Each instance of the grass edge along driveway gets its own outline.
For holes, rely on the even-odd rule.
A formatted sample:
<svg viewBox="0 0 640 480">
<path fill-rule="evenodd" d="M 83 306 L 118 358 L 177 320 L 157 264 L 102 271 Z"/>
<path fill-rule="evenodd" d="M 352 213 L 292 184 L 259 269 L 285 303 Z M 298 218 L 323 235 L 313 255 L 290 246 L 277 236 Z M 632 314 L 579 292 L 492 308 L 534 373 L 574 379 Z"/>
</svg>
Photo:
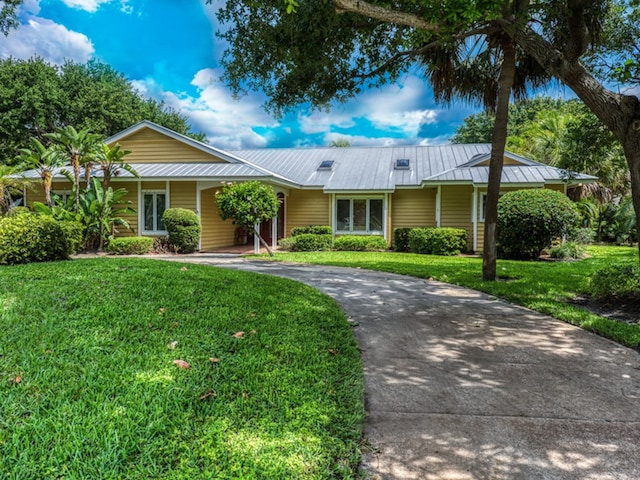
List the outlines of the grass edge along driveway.
<svg viewBox="0 0 640 480">
<path fill-rule="evenodd" d="M 640 349 L 640 324 L 628 324 L 599 316 L 571 303 L 572 298 L 586 291 L 590 276 L 598 269 L 613 263 L 638 262 L 638 249 L 630 247 L 592 246 L 587 248 L 588 258 L 578 261 L 517 261 L 499 260 L 497 265 L 499 280 L 494 282 L 483 281 L 481 277 L 482 262 L 481 258 L 457 256 L 453 257 L 386 252 L 316 252 L 276 253 L 275 261 L 285 261 L 362 268 L 412 276 L 420 278 L 430 278 L 457 285 L 475 289 L 581 327 L 632 348 Z"/>
<path fill-rule="evenodd" d="M 362 367 L 351 327 L 333 299 L 305 285 L 284 279 L 204 266 L 130 258 L 111 258 L 0 267 L 0 478 L 103 478 L 148 479 L 234 478 L 313 479 L 357 477 L 364 412 Z"/>
</svg>

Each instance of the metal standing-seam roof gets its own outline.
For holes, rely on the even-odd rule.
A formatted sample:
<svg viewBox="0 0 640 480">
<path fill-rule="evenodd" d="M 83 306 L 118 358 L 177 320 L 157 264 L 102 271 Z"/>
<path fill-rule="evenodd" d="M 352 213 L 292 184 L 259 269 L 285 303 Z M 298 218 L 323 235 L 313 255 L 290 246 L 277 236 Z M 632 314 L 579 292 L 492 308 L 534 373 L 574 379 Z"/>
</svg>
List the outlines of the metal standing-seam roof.
<svg viewBox="0 0 640 480">
<path fill-rule="evenodd" d="M 261 179 L 296 188 L 320 188 L 327 192 L 391 192 L 398 188 L 418 188 L 422 186 L 451 182 L 470 183 L 479 185 L 488 183 L 488 167 L 485 162 L 490 159 L 491 144 L 453 144 L 434 146 L 351 147 L 343 148 L 300 148 L 223 151 L 145 120 L 106 140 L 112 144 L 144 128 L 148 128 L 210 154 L 216 159 L 210 163 L 171 162 L 167 163 L 138 163 L 132 164 L 142 179 L 228 181 L 250 179 Z M 504 155 L 518 163 L 503 166 L 502 184 L 530 184 L 543 185 L 547 183 L 596 181 L 596 177 L 580 174 L 569 174 L 559 169 L 538 163 L 508 152 Z M 40 178 L 36 169 L 22 173 L 25 178 Z M 117 178 L 130 179 L 134 176 L 122 170 Z M 70 168 L 64 167 L 54 172 L 54 179 L 64 178 L 61 170 Z M 325 161 L 333 161 L 330 168 L 318 168 Z M 397 160 L 402 160 L 402 165 L 396 165 Z"/>
</svg>

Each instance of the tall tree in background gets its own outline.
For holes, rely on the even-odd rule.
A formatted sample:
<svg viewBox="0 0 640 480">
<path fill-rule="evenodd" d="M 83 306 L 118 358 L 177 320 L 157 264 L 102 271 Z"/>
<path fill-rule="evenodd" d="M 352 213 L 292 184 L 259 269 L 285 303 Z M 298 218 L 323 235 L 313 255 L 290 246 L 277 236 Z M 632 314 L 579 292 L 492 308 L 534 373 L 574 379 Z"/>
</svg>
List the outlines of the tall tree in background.
<svg viewBox="0 0 640 480">
<path fill-rule="evenodd" d="M 206 140 L 205 135 L 191 132 L 185 117 L 160 102 L 142 97 L 125 77 L 105 64 L 94 61 L 83 64 L 68 62 L 60 67 L 46 63 L 43 59 L 16 60 L 11 58 L 0 61 L 0 163 L 13 164 L 21 148 L 29 148 L 29 139 L 33 136 L 45 142 L 44 133 L 66 125 L 72 125 L 79 130 L 87 129 L 106 138 L 142 120 L 149 120 L 201 141 Z"/>
<path fill-rule="evenodd" d="M 0 2 L 0 32 L 6 36 L 10 30 L 16 28 L 19 24 L 17 16 L 17 9 L 23 2 L 23 0 L 4 0 Z"/>
</svg>

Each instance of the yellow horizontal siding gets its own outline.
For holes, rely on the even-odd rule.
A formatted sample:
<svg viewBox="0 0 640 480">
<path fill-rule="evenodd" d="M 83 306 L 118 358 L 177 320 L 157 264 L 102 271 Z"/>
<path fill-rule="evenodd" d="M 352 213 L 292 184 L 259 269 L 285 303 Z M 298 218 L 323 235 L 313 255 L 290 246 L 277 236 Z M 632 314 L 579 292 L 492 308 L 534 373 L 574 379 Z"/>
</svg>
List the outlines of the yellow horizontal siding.
<svg viewBox="0 0 640 480">
<path fill-rule="evenodd" d="M 329 194 L 325 194 L 320 190 L 292 190 L 286 200 L 286 211 L 287 215 L 285 236 L 290 236 L 291 228 L 310 225 L 331 225 L 331 214 L 330 201 L 331 197 Z"/>
<path fill-rule="evenodd" d="M 214 196 L 217 189 L 215 187 L 201 191 L 201 219 L 202 227 L 201 250 L 206 251 L 234 245 L 236 227 L 230 220 L 224 221 L 220 218 L 218 208 L 216 204 Z"/>
<path fill-rule="evenodd" d="M 468 238 L 471 249 L 473 245 L 472 241 L 473 237 L 472 218 L 472 201 L 473 187 L 465 185 L 457 186 L 459 185 L 449 186 L 444 185 L 441 189 L 441 226 L 446 227 L 463 228 L 467 230 Z"/>
<path fill-rule="evenodd" d="M 142 190 L 166 190 L 166 185 L 167 185 L 166 181 L 143 181 L 142 184 Z"/>
<path fill-rule="evenodd" d="M 435 210 L 437 189 L 421 189 L 419 190 L 398 190 L 392 195 L 391 204 L 391 216 L 392 228 L 407 227 L 412 227 L 435 226 L 436 222 Z"/>
<path fill-rule="evenodd" d="M 182 208 L 191 210 L 195 212 L 197 209 L 197 203 L 196 182 L 170 182 L 170 208 Z"/>
<path fill-rule="evenodd" d="M 138 204 L 138 194 L 137 183 L 129 182 L 115 182 L 111 181 L 110 186 L 114 191 L 121 188 L 125 189 L 127 193 L 122 202 L 131 200 L 132 204 L 126 206 L 135 210 L 135 214 L 122 215 L 122 218 L 126 219 L 132 229 L 129 229 L 123 226 L 118 227 L 118 232 L 117 236 L 136 236 L 140 235 L 138 227 L 138 217 L 140 212 Z"/>
<path fill-rule="evenodd" d="M 132 152 L 124 158 L 129 164 L 144 163 L 198 162 L 224 162 L 224 160 L 193 147 L 149 129 L 144 129 L 134 134 L 125 138 L 118 142 L 121 146 L 122 150 L 128 150 Z"/>
</svg>

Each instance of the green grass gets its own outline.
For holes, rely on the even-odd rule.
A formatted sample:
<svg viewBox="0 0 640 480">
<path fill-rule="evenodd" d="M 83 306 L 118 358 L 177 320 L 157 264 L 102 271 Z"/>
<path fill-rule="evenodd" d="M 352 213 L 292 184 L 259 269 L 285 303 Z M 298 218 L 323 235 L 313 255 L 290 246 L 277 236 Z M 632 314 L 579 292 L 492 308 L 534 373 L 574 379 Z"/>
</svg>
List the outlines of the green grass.
<svg viewBox="0 0 640 480">
<path fill-rule="evenodd" d="M 283 279 L 233 271 L 150 260 L 109 258 L 0 268 L 0 478 L 211 479 L 316 479 L 356 477 L 364 412 L 362 367 L 351 327 L 333 300 L 309 287 Z M 172 361 L 179 359 L 190 363 L 191 369 L 179 369 Z M 239 331 L 246 332 L 242 338 L 233 337 Z"/>
<path fill-rule="evenodd" d="M 494 282 L 484 282 L 481 277 L 482 262 L 480 258 L 438 256 L 383 252 L 324 252 L 276 253 L 276 260 L 363 268 L 438 280 L 479 290 L 514 303 L 536 310 L 602 335 L 629 347 L 638 348 L 640 344 L 640 324 L 629 325 L 593 314 L 568 302 L 578 294 L 586 290 L 589 278 L 594 271 L 612 263 L 638 262 L 638 250 L 630 247 L 608 247 L 594 246 L 587 249 L 590 258 L 576 262 L 547 262 L 497 261 L 497 271 L 502 280 Z"/>
</svg>

